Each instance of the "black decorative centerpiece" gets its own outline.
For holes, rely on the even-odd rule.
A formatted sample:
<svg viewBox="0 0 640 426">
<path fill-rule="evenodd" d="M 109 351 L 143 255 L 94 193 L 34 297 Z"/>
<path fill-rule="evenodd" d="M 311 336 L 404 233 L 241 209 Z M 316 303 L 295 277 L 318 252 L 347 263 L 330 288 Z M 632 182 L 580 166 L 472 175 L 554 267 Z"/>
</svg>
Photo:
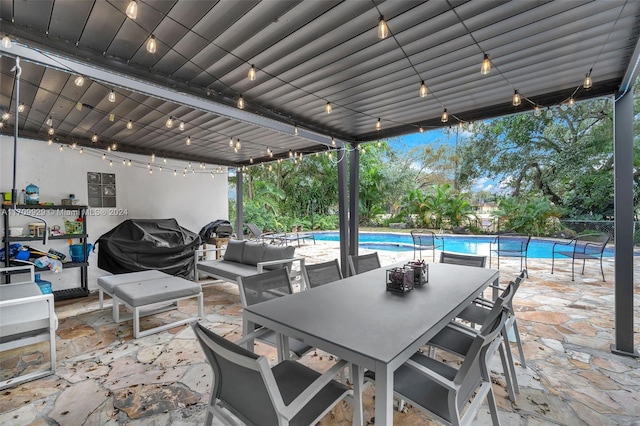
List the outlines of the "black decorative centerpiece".
<svg viewBox="0 0 640 426">
<path fill-rule="evenodd" d="M 409 269 L 409 268 L 413 270 L 413 287 L 420 287 L 428 282 L 428 275 L 429 271 L 428 266 L 424 260 L 419 260 L 417 261 L 412 261 L 406 264 L 404 268 Z"/>
<path fill-rule="evenodd" d="M 401 267 L 397 267 L 387 270 L 386 288 L 389 291 L 404 293 L 409 291 L 414 288 L 414 272 L 413 268 Z"/>
</svg>

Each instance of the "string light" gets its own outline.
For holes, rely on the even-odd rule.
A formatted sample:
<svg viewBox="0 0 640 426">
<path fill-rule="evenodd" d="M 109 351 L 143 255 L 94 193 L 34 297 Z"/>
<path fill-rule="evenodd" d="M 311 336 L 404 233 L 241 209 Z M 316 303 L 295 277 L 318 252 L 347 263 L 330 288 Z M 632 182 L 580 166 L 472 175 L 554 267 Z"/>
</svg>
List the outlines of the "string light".
<svg viewBox="0 0 640 426">
<path fill-rule="evenodd" d="M 130 130 L 133 128 L 133 124 L 132 120 L 129 120 L 127 123 L 126 128 Z"/>
<path fill-rule="evenodd" d="M 10 38 L 6 35 L 2 38 L 1 43 L 2 47 L 7 48 L 11 48 L 12 44 L 12 42 Z"/>
<path fill-rule="evenodd" d="M 585 78 L 583 84 L 584 89 L 589 89 L 592 87 L 593 83 L 591 76 L 591 69 L 585 76 Z"/>
<path fill-rule="evenodd" d="M 82 102 L 77 102 L 75 108 L 77 109 L 75 110 L 81 111 L 83 107 L 83 106 Z"/>
<path fill-rule="evenodd" d="M 185 125 L 183 121 L 181 121 L 179 125 L 179 129 L 180 131 L 184 131 L 185 129 Z"/>
<path fill-rule="evenodd" d="M 251 165 L 252 164 L 253 164 L 254 161 L 252 157 L 251 156 L 249 160 Z"/>
<path fill-rule="evenodd" d="M 106 154 L 103 153 L 102 158 L 102 160 L 106 160 Z"/>
<path fill-rule="evenodd" d="M 229 141 L 228 145 L 230 146 L 228 147 L 232 147 L 234 146 L 234 142 L 232 138 L 230 138 Z"/>
<path fill-rule="evenodd" d="M 486 75 L 490 73 L 491 67 L 491 63 L 489 57 L 489 55 L 485 53 L 484 58 L 481 65 L 481 73 L 482 75 Z"/>
<path fill-rule="evenodd" d="M 547 108 L 546 115 L 547 118 L 552 118 L 553 116 L 553 111 L 549 108 Z"/>
<path fill-rule="evenodd" d="M 155 153 L 152 152 L 151 157 L 151 162 L 154 163 L 156 158 Z"/>
<path fill-rule="evenodd" d="M 157 49 L 157 43 L 154 35 L 151 35 L 146 44 L 146 49 L 149 53 L 154 54 L 156 53 Z"/>
<path fill-rule="evenodd" d="M 428 90 L 426 84 L 422 80 L 419 90 L 419 96 L 422 97 L 426 97 L 428 93 Z"/>
<path fill-rule="evenodd" d="M 51 116 L 47 119 L 46 124 L 46 125 L 52 127 L 53 125 L 53 121 Z"/>
<path fill-rule="evenodd" d="M 111 146 L 111 148 L 114 152 L 117 148 L 117 147 L 116 143 L 113 143 Z"/>
<path fill-rule="evenodd" d="M 62 144 L 60 144 L 59 149 L 60 152 L 62 152 L 64 148 Z"/>
<path fill-rule="evenodd" d="M 19 113 L 23 113 L 25 109 L 25 107 L 24 103 L 21 103 L 18 107 L 18 111 Z"/>
<path fill-rule="evenodd" d="M 336 142 L 335 138 L 332 137 L 331 142 L 332 146 L 336 147 L 334 146 L 336 146 Z"/>
<path fill-rule="evenodd" d="M 387 24 L 385 20 L 384 19 L 383 15 L 380 15 L 377 30 L 379 39 L 385 39 L 389 34 L 389 29 Z"/>
<path fill-rule="evenodd" d="M 446 123 L 448 120 L 448 113 L 446 108 L 445 108 L 442 114 L 441 118 L 441 122 Z"/>
<path fill-rule="evenodd" d="M 48 130 L 48 133 L 51 137 L 54 133 L 54 128 L 52 127 L 51 126 Z"/>
<path fill-rule="evenodd" d="M 115 114 L 111 113 L 109 115 L 109 120 L 110 122 L 114 122 L 115 120 Z"/>
<path fill-rule="evenodd" d="M 127 166 L 130 167 L 132 166 L 132 161 L 130 160 L 128 160 Z"/>
<path fill-rule="evenodd" d="M 5 112 L 4 114 L 3 112 L 2 119 L 4 120 L 8 120 L 10 116 L 11 115 L 7 112 Z"/>
<path fill-rule="evenodd" d="M 521 96 L 517 90 L 515 90 L 514 93 L 512 100 L 513 107 L 514 106 L 519 106 L 521 103 Z"/>
<path fill-rule="evenodd" d="M 84 76 L 80 75 L 75 78 L 74 83 L 76 86 L 81 87 L 84 85 L 85 81 L 85 80 Z"/>
<path fill-rule="evenodd" d="M 109 162 L 109 166 L 112 167 L 113 167 L 113 162 L 111 159 Z"/>
<path fill-rule="evenodd" d="M 296 125 L 294 125 L 294 135 L 297 136 L 298 136 L 298 126 Z"/>
<path fill-rule="evenodd" d="M 251 66 L 248 72 L 248 77 L 250 81 L 255 81 L 256 79 L 256 70 L 253 64 Z"/>
<path fill-rule="evenodd" d="M 235 145 L 235 148 L 238 150 L 242 149 L 241 148 L 241 144 L 240 139 L 238 139 Z"/>
<path fill-rule="evenodd" d="M 81 148 L 79 151 L 80 156 L 82 154 L 83 154 L 84 151 L 82 147 Z"/>
<path fill-rule="evenodd" d="M 4 126 L 4 122 L 0 121 L 0 128 L 3 128 Z"/>
<path fill-rule="evenodd" d="M 376 130 L 380 130 L 381 128 L 381 121 L 379 117 L 376 123 L 375 128 Z"/>
<path fill-rule="evenodd" d="M 49 138 L 47 143 L 50 147 L 53 143 L 53 139 L 51 138 Z"/>
<path fill-rule="evenodd" d="M 126 9 L 126 16 L 133 20 L 137 19 L 138 6 L 136 0 L 131 0 L 128 5 Z"/>
<path fill-rule="evenodd" d="M 174 170 L 173 175 L 176 176 L 177 176 L 177 170 Z"/>
<path fill-rule="evenodd" d="M 419 132 L 422 133 L 424 132 L 424 130 L 422 126 L 419 127 Z"/>
<path fill-rule="evenodd" d="M 325 111 L 328 115 L 329 114 L 332 112 L 332 106 L 330 102 L 327 102 L 325 106 Z"/>
<path fill-rule="evenodd" d="M 94 134 L 91 139 L 92 142 L 95 143 L 98 141 L 98 135 L 96 134 Z"/>
<path fill-rule="evenodd" d="M 534 108 L 534 116 L 536 117 L 540 117 L 542 113 L 542 110 L 539 105 L 536 105 Z"/>
<path fill-rule="evenodd" d="M 116 96 L 114 90 L 112 89 L 109 94 L 108 97 L 108 101 L 112 103 L 114 103 L 116 100 Z"/>
<path fill-rule="evenodd" d="M 289 158 L 292 158 L 293 157 L 293 153 L 292 150 L 289 150 Z"/>
<path fill-rule="evenodd" d="M 575 101 L 573 97 L 571 97 L 568 102 L 569 107 L 573 108 L 575 105 Z"/>
<path fill-rule="evenodd" d="M 170 116 L 167 120 L 165 124 L 167 128 L 171 129 L 173 126 L 173 118 Z"/>
<path fill-rule="evenodd" d="M 237 102 L 237 107 L 240 109 L 244 109 L 245 107 L 245 103 L 244 99 L 242 95 L 240 95 Z"/>
<path fill-rule="evenodd" d="M 191 139 L 189 135 L 186 140 L 186 144 L 187 146 L 191 145 Z"/>
</svg>

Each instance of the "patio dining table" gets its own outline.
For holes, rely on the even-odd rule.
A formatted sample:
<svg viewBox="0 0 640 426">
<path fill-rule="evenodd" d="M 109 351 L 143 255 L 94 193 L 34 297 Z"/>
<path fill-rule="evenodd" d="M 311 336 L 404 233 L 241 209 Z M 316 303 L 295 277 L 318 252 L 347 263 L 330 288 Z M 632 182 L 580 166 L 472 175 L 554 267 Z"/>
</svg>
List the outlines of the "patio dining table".
<svg viewBox="0 0 640 426">
<path fill-rule="evenodd" d="M 375 372 L 375 411 L 376 425 L 393 425 L 393 373 L 489 285 L 498 282 L 499 274 L 497 270 L 447 264 L 429 264 L 428 283 L 404 294 L 386 291 L 386 269 L 403 264 L 399 263 L 346 278 L 326 285 L 243 308 L 243 332 L 245 336 L 254 328 L 254 324 L 261 324 L 284 336 L 293 337 L 352 363 L 352 377 L 354 385 L 354 425 L 363 425 L 362 398 L 363 370 L 367 369 Z M 288 339 L 280 338 L 279 359 L 289 352 L 285 345 Z M 253 341 L 247 340 L 247 348 L 253 348 Z"/>
</svg>

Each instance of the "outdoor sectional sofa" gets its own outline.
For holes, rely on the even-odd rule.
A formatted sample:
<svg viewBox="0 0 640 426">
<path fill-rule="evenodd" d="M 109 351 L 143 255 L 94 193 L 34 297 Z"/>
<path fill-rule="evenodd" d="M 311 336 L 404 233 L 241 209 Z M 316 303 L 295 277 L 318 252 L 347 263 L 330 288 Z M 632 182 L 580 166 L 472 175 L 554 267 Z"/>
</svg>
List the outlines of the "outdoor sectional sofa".
<svg viewBox="0 0 640 426">
<path fill-rule="evenodd" d="M 236 282 L 238 276 L 245 277 L 261 273 L 265 270 L 272 270 L 287 267 L 291 274 L 293 262 L 299 262 L 301 271 L 304 265 L 304 258 L 294 258 L 295 247 L 291 246 L 279 246 L 258 242 L 230 239 L 222 259 L 212 260 L 200 259 L 206 252 L 222 250 L 220 248 L 206 249 L 200 249 L 196 251 L 195 278 L 197 282 L 202 274 L 226 281 Z"/>
</svg>

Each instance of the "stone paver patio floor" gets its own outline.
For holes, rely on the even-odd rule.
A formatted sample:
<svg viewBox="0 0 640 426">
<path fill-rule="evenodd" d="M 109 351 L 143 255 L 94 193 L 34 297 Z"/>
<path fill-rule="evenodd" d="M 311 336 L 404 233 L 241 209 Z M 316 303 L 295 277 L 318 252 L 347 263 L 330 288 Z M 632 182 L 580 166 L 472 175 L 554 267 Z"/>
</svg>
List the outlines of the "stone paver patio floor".
<svg viewBox="0 0 640 426">
<path fill-rule="evenodd" d="M 211 380 L 211 371 L 189 327 L 183 326 L 139 339 L 133 339 L 131 321 L 114 325 L 109 309 L 98 310 L 97 293 L 89 297 L 55 303 L 59 322 L 57 346 L 57 374 L 4 390 L 0 399 L 0 425 L 192 425 L 203 424 Z M 588 264 L 584 276 L 577 274 L 575 282 L 571 282 L 569 261 L 561 261 L 552 276 L 550 259 L 529 259 L 529 279 L 525 280 L 514 301 L 526 355 L 527 369 L 517 367 L 520 394 L 516 402 L 510 401 L 504 388 L 504 378 L 498 359 L 491 371 L 502 423 L 508 425 L 623 425 L 640 424 L 640 363 L 634 359 L 612 355 L 608 347 L 614 340 L 614 282 L 613 259 L 605 260 L 606 283 L 601 281 L 597 263 Z M 234 341 L 241 336 L 241 306 L 237 286 L 233 283 L 216 282 L 204 286 L 206 326 Z M 3 379 L 9 371 L 38 369 L 47 356 L 46 344 L 32 345 L 27 352 L 18 350 L 2 352 L 1 357 Z M 319 242 L 298 247 L 295 254 L 305 256 L 312 263 L 340 257 L 337 243 Z M 146 328 L 170 321 L 196 311 L 195 303 L 185 301 L 175 310 L 145 318 L 141 327 Z M 394 425 L 435 425 L 427 416 L 409 406 L 403 412 L 394 412 Z M 343 402 L 322 420 L 321 425 L 351 424 L 351 406 Z M 323 370 L 333 362 L 333 357 L 319 350 L 305 355 L 300 362 Z M 518 274 L 519 261 L 501 259 L 501 280 L 504 285 Z M 378 251 L 383 265 L 410 259 L 413 252 Z M 373 421 L 373 389 L 369 387 L 364 394 L 365 420 Z M 634 326 L 636 349 L 640 343 L 640 304 L 636 302 Z M 275 362 L 275 349 L 257 343 L 255 351 Z M 475 424 L 491 424 L 486 406 L 481 409 Z M 640 270 L 636 261 L 636 293 Z"/>
</svg>

